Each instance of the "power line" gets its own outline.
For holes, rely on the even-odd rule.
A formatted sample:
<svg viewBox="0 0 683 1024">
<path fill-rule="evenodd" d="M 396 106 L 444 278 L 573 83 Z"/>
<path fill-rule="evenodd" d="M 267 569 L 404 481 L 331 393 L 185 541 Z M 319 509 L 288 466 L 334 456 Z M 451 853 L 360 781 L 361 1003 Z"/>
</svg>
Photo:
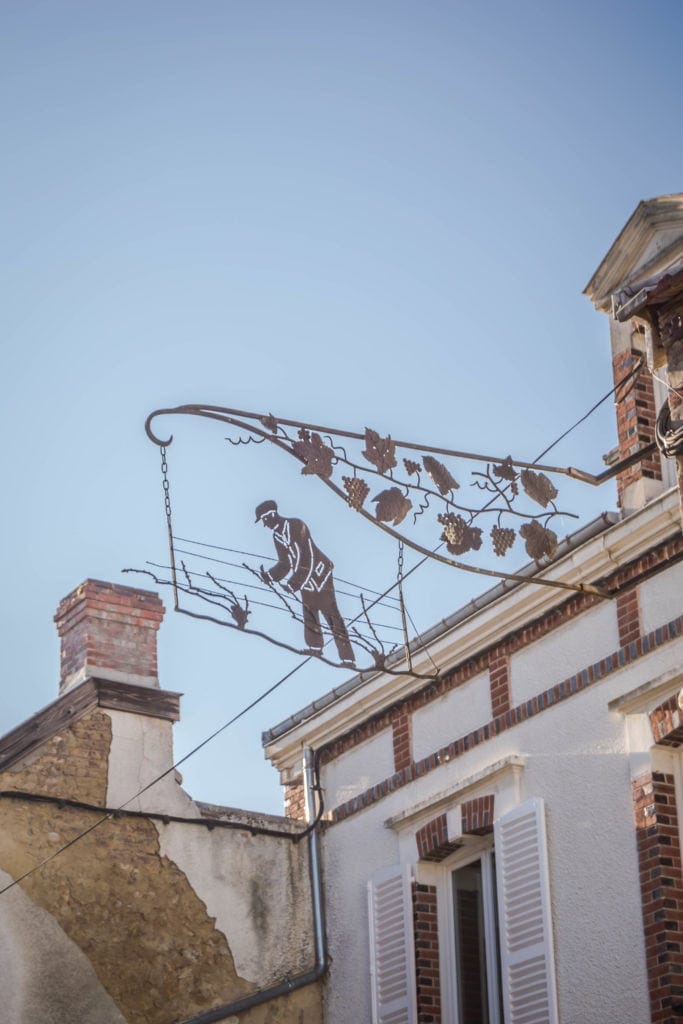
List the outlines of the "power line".
<svg viewBox="0 0 683 1024">
<path fill-rule="evenodd" d="M 179 554 L 185 554 L 200 559 L 213 562 L 231 567 L 243 569 L 244 565 L 241 563 L 237 563 L 213 557 L 185 549 L 181 549 L 174 546 L 174 550 Z M 337 593 L 343 594 L 356 600 L 360 600 L 359 595 L 341 589 L 337 589 Z M 240 584 L 233 581 L 227 581 L 239 586 L 254 586 L 258 589 L 268 590 L 267 587 L 258 588 L 258 585 L 250 584 Z M 348 585 L 355 587 L 360 591 L 365 591 L 363 587 L 346 581 Z M 272 557 L 254 555 L 253 557 L 263 557 L 263 561 L 275 561 Z M 396 610 L 392 605 L 384 605 L 394 610 Z M 377 591 L 369 590 L 369 593 L 377 594 Z M 335 579 L 344 582 L 341 578 L 335 576 Z"/>
<path fill-rule="evenodd" d="M 273 684 L 235 715 L 147 784 L 118 807 L 117 811 L 121 811 L 178 768 L 269 696 L 309 662 L 313 660 L 313 656 L 308 656 L 296 666 Z M 50 855 L 1 889 L 0 896 L 7 892 L 80 841 L 102 824 L 114 817 L 116 812 L 112 812 L 103 816 Z M 394 584 L 369 605 L 370 608 L 394 589 L 397 584 Z M 411 574 L 425 559 L 404 574 L 404 578 Z M 356 622 L 364 616 L 360 614 L 350 622 Z"/>
<path fill-rule="evenodd" d="M 196 546 L 206 547 L 234 554 L 238 554 L 259 559 L 263 561 L 276 561 L 271 555 L 266 555 L 223 546 L 181 537 L 174 535 L 173 539 L 185 543 L 193 544 Z M 335 573 L 335 579 L 342 583 L 376 596 L 385 597 L 374 589 L 360 585 L 339 576 Z M 224 563 L 233 566 L 237 566 L 237 563 L 229 562 Z"/>
<path fill-rule="evenodd" d="M 195 576 L 199 576 L 237 587 L 254 589 L 261 592 L 270 593 L 271 589 L 265 586 L 231 580 L 220 576 L 212 576 L 203 571 L 187 569 L 188 574 L 194 572 Z M 256 606 L 263 607 L 282 612 L 287 610 L 284 606 L 262 601 L 251 599 L 249 603 Z M 225 594 L 219 591 L 202 588 L 199 596 L 204 595 L 213 597 L 226 598 Z M 372 625 L 381 629 L 400 630 L 399 626 L 373 621 Z M 170 571 L 170 566 L 148 560 L 145 564 L 158 568 Z M 345 596 L 356 597 L 356 595 L 348 594 Z M 390 606 L 382 605 L 393 610 Z"/>
</svg>

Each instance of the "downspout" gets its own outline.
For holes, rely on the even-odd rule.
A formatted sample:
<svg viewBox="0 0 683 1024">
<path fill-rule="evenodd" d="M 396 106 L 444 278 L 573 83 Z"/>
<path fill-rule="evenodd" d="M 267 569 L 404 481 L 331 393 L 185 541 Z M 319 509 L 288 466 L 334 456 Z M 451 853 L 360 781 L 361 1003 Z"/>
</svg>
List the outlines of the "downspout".
<svg viewBox="0 0 683 1024">
<path fill-rule="evenodd" d="M 215 1024 L 257 1006 L 286 995 L 318 981 L 326 974 L 328 967 L 321 870 L 319 823 L 319 790 L 315 765 L 315 754 L 310 748 L 304 751 L 303 767 L 306 798 L 307 819 L 309 823 L 308 839 L 309 851 L 309 869 L 311 888 L 315 957 L 315 966 L 309 970 L 268 988 L 253 993 L 229 1004 L 206 1011 L 177 1024 Z"/>
</svg>

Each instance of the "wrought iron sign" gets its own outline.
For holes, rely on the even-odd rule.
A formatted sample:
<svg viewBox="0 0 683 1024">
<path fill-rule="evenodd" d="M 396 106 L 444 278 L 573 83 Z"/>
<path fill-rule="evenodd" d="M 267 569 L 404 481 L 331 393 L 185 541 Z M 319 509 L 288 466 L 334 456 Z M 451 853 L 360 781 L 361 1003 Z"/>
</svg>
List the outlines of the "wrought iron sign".
<svg viewBox="0 0 683 1024">
<path fill-rule="evenodd" d="M 149 439 L 161 449 L 171 576 L 168 580 L 151 573 L 157 583 L 173 587 L 176 610 L 262 637 L 286 649 L 321 658 L 329 664 L 432 678 L 438 670 L 421 675 L 413 670 L 401 584 L 404 547 L 456 569 L 500 579 L 610 597 L 610 593 L 597 583 L 567 583 L 543 573 L 558 550 L 558 536 L 553 527 L 558 516 L 578 517 L 558 507 L 558 480 L 565 476 L 596 486 L 648 454 L 644 449 L 598 476 L 572 467 L 561 467 L 421 445 L 415 442 L 396 440 L 369 427 L 361 433 L 217 406 L 185 405 L 153 411 L 144 425 Z M 155 422 L 161 417 L 179 416 L 203 417 L 230 426 L 230 445 L 270 444 L 295 461 L 304 475 L 317 477 L 346 507 L 399 542 L 399 602 L 402 619 L 404 658 L 390 657 L 393 648 L 383 640 L 368 612 L 369 602 L 360 594 L 362 608 L 356 620 L 345 621 L 338 608 L 331 558 L 318 547 L 306 521 L 282 512 L 275 497 L 264 498 L 255 509 L 255 519 L 272 534 L 275 564 L 268 568 L 242 563 L 244 570 L 270 592 L 273 600 L 304 628 L 301 647 L 255 627 L 251 602 L 210 571 L 199 581 L 180 557 L 172 525 L 167 453 L 174 436 L 160 436 Z M 487 548 L 501 559 L 521 539 L 528 557 L 539 565 L 532 577 L 464 562 L 461 557 Z M 180 606 L 181 593 L 215 607 L 203 614 Z M 358 666 L 367 656 L 369 665 Z"/>
</svg>

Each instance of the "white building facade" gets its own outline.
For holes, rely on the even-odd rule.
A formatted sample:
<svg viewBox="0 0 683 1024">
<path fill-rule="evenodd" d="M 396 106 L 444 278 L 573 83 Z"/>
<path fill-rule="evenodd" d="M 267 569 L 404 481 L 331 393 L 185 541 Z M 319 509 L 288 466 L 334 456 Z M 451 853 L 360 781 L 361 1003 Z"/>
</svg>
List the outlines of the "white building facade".
<svg viewBox="0 0 683 1024">
<path fill-rule="evenodd" d="M 530 583 L 496 587 L 423 638 L 442 672 L 435 682 L 379 674 L 353 679 L 264 734 L 266 753 L 282 775 L 290 816 L 302 814 L 301 764 L 304 751 L 315 752 L 325 804 L 323 859 L 330 964 L 325 997 L 325 1023 L 430 1024 L 638 1024 L 676 1021 L 683 1012 L 683 871 L 681 863 L 683 635 L 683 542 L 674 460 L 649 451 L 619 477 L 621 514 L 604 515 L 564 542 L 544 577 L 571 584 L 598 583 L 611 597 L 558 590 Z M 683 252 L 683 196 L 641 204 L 593 277 L 621 294 L 644 270 L 664 278 Z M 654 437 L 654 415 L 663 398 L 646 371 L 619 405 L 619 458 L 644 449 Z M 616 382 L 653 343 L 648 321 L 611 322 Z M 605 299 L 589 284 L 588 292 L 602 309 Z"/>
</svg>

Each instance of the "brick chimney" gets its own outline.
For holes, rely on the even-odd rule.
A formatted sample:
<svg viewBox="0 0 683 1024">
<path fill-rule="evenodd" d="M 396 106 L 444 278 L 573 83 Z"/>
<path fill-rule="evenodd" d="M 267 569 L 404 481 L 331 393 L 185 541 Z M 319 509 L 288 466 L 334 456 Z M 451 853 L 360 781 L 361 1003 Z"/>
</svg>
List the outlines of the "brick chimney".
<svg viewBox="0 0 683 1024">
<path fill-rule="evenodd" d="M 624 387 L 623 394 L 616 409 L 619 459 L 623 459 L 654 442 L 657 405 L 653 379 L 645 366 L 633 385 Z M 660 453 L 656 450 L 617 476 L 618 505 L 627 512 L 644 504 L 663 489 L 663 467 Z M 641 359 L 647 361 L 647 344 L 644 330 L 629 322 L 624 324 L 611 320 L 610 325 L 613 373 L 615 385 L 626 379 Z"/>
<path fill-rule="evenodd" d="M 61 694 L 91 677 L 151 687 L 159 687 L 156 634 L 164 615 L 164 607 L 158 595 L 154 592 L 88 579 L 60 602 L 55 619 L 61 642 L 61 676 L 59 690 Z"/>
</svg>

